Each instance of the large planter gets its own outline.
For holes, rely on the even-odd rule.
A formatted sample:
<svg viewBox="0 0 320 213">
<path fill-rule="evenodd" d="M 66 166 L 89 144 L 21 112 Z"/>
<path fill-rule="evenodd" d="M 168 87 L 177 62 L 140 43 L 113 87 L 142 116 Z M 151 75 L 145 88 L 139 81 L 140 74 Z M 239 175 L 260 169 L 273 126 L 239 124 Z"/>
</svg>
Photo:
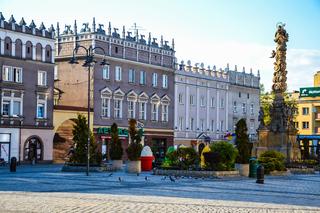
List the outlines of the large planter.
<svg viewBox="0 0 320 213">
<path fill-rule="evenodd" d="M 112 160 L 112 170 L 117 171 L 117 170 L 121 170 L 123 165 L 123 161 L 121 160 Z"/>
<path fill-rule="evenodd" d="M 139 160 L 137 161 L 128 161 L 127 164 L 127 172 L 130 173 L 140 173 L 141 171 L 141 161 Z"/>
<path fill-rule="evenodd" d="M 238 171 L 239 169 L 239 173 L 241 176 L 245 176 L 248 177 L 249 175 L 249 164 L 235 164 L 235 167 Z"/>
</svg>

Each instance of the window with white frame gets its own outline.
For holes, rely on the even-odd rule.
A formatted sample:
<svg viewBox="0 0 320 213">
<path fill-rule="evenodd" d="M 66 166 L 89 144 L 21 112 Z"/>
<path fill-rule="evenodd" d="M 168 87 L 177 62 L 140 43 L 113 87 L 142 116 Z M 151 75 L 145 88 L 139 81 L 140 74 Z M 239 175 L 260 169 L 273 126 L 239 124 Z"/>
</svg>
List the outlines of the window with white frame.
<svg viewBox="0 0 320 213">
<path fill-rule="evenodd" d="M 179 130 L 183 130 L 183 117 L 179 117 L 179 121 L 178 126 L 179 124 Z"/>
<path fill-rule="evenodd" d="M 190 95 L 189 100 L 190 105 L 194 105 L 194 96 L 192 95 Z"/>
<path fill-rule="evenodd" d="M 115 66 L 115 81 L 121 81 L 122 79 L 122 68 L 119 66 Z"/>
<path fill-rule="evenodd" d="M 22 92 L 14 91 L 3 91 L 2 94 L 1 114 L 4 116 L 8 116 L 17 117 L 22 115 L 23 100 L 23 96 Z"/>
<path fill-rule="evenodd" d="M 145 85 L 146 83 L 146 72 L 144 71 L 140 71 L 140 83 L 141 85 Z"/>
<path fill-rule="evenodd" d="M 128 118 L 133 118 L 131 119 L 135 118 L 135 102 L 133 101 L 128 101 Z"/>
<path fill-rule="evenodd" d="M 183 94 L 181 93 L 179 93 L 178 98 L 179 103 L 182 104 L 183 104 Z"/>
<path fill-rule="evenodd" d="M 194 118 L 190 118 L 190 130 L 194 130 Z"/>
<path fill-rule="evenodd" d="M 103 65 L 102 74 L 102 78 L 106 80 L 109 80 L 110 78 L 110 66 L 109 65 L 105 65 L 104 67 Z"/>
<path fill-rule="evenodd" d="M 151 114 L 152 112 L 151 116 L 151 120 L 154 121 L 158 121 L 158 104 L 154 103 L 152 103 L 151 106 Z"/>
<path fill-rule="evenodd" d="M 157 73 L 153 73 L 152 76 L 152 85 L 153 87 L 157 87 L 157 82 L 158 84 L 157 80 L 158 82 L 158 74 Z"/>
<path fill-rule="evenodd" d="M 129 69 L 129 78 L 128 82 L 131 83 L 135 83 L 135 70 L 133 69 Z"/>
<path fill-rule="evenodd" d="M 224 108 L 224 99 L 222 97 L 220 100 L 220 108 Z"/>
<path fill-rule="evenodd" d="M 200 130 L 203 131 L 204 131 L 204 119 L 200 119 Z"/>
<path fill-rule="evenodd" d="M 144 120 L 146 120 L 146 112 L 147 108 L 146 110 L 147 105 L 146 104 L 148 103 L 144 102 L 140 102 L 139 105 L 139 119 Z"/>
<path fill-rule="evenodd" d="M 214 127 L 214 120 L 211 120 L 211 123 L 210 128 L 212 132 L 213 132 L 215 128 Z"/>
<path fill-rule="evenodd" d="M 237 102 L 235 100 L 233 103 L 233 112 L 236 113 L 237 113 Z"/>
<path fill-rule="evenodd" d="M 201 96 L 200 99 L 200 106 L 203 107 L 205 106 L 205 100 L 204 96 Z"/>
<path fill-rule="evenodd" d="M 114 99 L 114 117 L 120 119 L 118 118 L 122 118 L 122 100 L 118 99 Z"/>
<path fill-rule="evenodd" d="M 168 105 L 167 104 L 163 104 L 162 107 L 162 121 L 164 122 L 168 122 Z"/>
<path fill-rule="evenodd" d="M 38 71 L 38 86 L 46 86 L 47 84 L 47 72 L 45 71 Z"/>
<path fill-rule="evenodd" d="M 7 81 L 19 83 L 22 83 L 22 68 L 9 66 L 3 66 L 2 75 L 2 79 L 3 81 Z"/>
<path fill-rule="evenodd" d="M 246 114 L 246 104 L 244 102 L 242 105 L 242 110 L 243 114 Z"/>
<path fill-rule="evenodd" d="M 215 101 L 214 97 L 211 97 L 210 102 L 210 107 L 214 107 L 215 105 Z"/>
<path fill-rule="evenodd" d="M 252 102 L 250 106 L 250 112 L 252 116 L 254 113 L 254 104 Z"/>
<path fill-rule="evenodd" d="M 37 118 L 38 118 L 42 119 L 47 118 L 47 95 L 45 94 L 38 94 L 37 97 Z"/>
<path fill-rule="evenodd" d="M 102 97 L 102 106 L 101 115 L 102 117 L 106 117 L 106 118 L 110 117 L 110 98 Z"/>
<path fill-rule="evenodd" d="M 168 76 L 166 75 L 161 76 L 163 77 L 162 81 L 163 79 L 162 83 L 162 87 L 164 88 L 168 88 Z"/>
</svg>

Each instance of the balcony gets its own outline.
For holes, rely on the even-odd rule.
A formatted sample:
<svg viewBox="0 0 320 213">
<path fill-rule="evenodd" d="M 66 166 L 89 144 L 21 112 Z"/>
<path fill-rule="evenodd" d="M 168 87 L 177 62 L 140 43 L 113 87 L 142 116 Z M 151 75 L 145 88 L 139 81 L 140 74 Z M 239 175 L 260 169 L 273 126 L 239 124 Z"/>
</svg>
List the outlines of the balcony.
<svg viewBox="0 0 320 213">
<path fill-rule="evenodd" d="M 320 113 L 315 113 L 315 119 L 316 121 L 320 121 Z"/>
</svg>

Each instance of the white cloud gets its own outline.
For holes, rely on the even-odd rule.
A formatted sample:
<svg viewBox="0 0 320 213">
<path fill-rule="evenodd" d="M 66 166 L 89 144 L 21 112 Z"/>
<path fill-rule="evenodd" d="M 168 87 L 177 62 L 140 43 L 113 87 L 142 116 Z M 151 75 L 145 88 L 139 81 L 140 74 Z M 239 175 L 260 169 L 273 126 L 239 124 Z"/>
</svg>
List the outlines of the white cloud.
<svg viewBox="0 0 320 213">
<path fill-rule="evenodd" d="M 219 42 L 217 41 L 209 44 L 201 41 L 186 44 L 187 37 L 179 42 L 182 46 L 177 45 L 176 49 L 178 61 L 183 60 L 185 61 L 189 59 L 194 63 L 204 62 L 207 65 L 225 68 L 227 63 L 229 63 L 232 70 L 234 65 L 238 65 L 238 70 L 242 71 L 242 66 L 246 66 L 246 72 L 249 72 L 250 68 L 253 68 L 253 73 L 256 74 L 259 68 L 261 76 L 261 81 L 265 86 L 266 90 L 271 90 L 273 71 L 273 65 L 274 59 L 269 58 L 273 49 L 275 49 L 275 46 L 270 46 L 251 43 L 242 43 L 234 41 L 225 42 L 227 41 Z M 315 72 L 320 70 L 320 50 L 292 49 L 289 48 L 287 53 L 288 87 L 288 91 L 297 90 L 301 87 L 308 86 L 313 86 L 313 75 Z"/>
</svg>

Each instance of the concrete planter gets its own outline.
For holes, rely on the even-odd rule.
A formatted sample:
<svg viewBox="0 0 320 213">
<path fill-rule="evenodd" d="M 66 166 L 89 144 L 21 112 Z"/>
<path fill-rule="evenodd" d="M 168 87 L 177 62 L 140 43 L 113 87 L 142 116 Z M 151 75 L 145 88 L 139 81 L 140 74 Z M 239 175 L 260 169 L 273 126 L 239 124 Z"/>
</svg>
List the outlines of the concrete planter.
<svg viewBox="0 0 320 213">
<path fill-rule="evenodd" d="M 154 169 L 153 172 L 156 175 L 172 176 L 176 176 L 195 177 L 200 178 L 204 177 L 208 178 L 212 178 L 231 177 L 236 177 L 240 176 L 239 173 L 239 171 L 198 171 L 180 170 L 172 170 L 158 169 Z"/>
<path fill-rule="evenodd" d="M 137 161 L 128 161 L 127 164 L 127 172 L 130 173 L 140 173 L 141 171 L 141 161 L 139 160 Z"/>
<path fill-rule="evenodd" d="M 112 170 L 117 171 L 118 170 L 122 170 L 123 162 L 122 160 L 112 160 Z"/>
<path fill-rule="evenodd" d="M 235 168 L 238 170 L 239 170 L 240 175 L 243 176 L 248 177 L 249 175 L 249 164 L 235 164 Z"/>
<path fill-rule="evenodd" d="M 291 168 L 289 169 L 290 173 L 295 174 L 315 174 L 315 169 L 313 168 Z"/>
<path fill-rule="evenodd" d="M 62 168 L 61 171 L 64 172 L 85 172 L 87 171 L 87 167 L 86 166 L 70 165 L 65 164 Z M 90 166 L 89 168 L 89 172 L 100 172 L 107 171 L 107 167 L 105 166 Z"/>
</svg>

